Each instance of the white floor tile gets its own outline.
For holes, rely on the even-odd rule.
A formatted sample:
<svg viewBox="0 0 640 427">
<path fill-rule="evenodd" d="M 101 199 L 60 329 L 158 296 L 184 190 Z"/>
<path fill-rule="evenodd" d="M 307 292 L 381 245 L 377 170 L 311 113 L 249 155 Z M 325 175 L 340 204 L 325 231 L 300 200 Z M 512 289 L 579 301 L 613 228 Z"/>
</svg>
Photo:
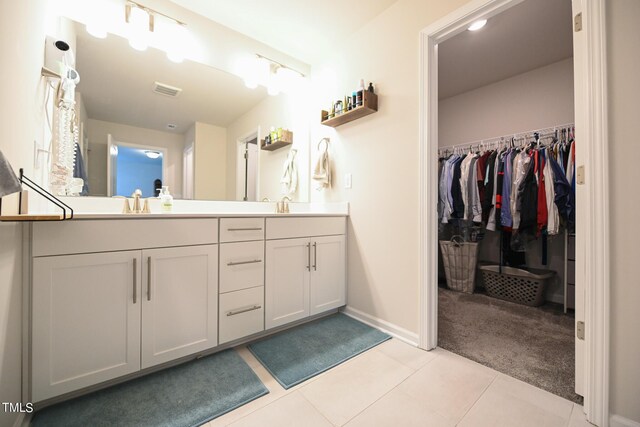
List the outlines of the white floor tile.
<svg viewBox="0 0 640 427">
<path fill-rule="evenodd" d="M 285 426 L 297 427 L 303 425 L 306 427 L 332 427 L 332 425 L 304 398 L 300 392 L 293 392 L 282 397 L 265 407 L 254 412 L 229 425 L 236 427 L 253 427 L 257 426 L 266 427 L 287 427 Z"/>
<path fill-rule="evenodd" d="M 486 426 L 492 426 L 545 427 L 565 427 L 569 421 L 573 407 L 573 403 L 567 400 L 513 378 L 500 374 L 497 378 L 464 417 L 460 423 L 460 427 L 469 426 L 477 427 Z"/>
<path fill-rule="evenodd" d="M 408 395 L 396 388 L 367 408 L 345 426 L 350 427 L 426 427 L 452 427 L 456 424 L 446 418 L 428 409 L 418 400 Z"/>
<path fill-rule="evenodd" d="M 301 388 L 302 393 L 333 425 L 342 425 L 380 398 L 413 373 L 411 369 L 378 351 L 368 351 L 347 362 L 329 371 L 315 381 Z"/>
<path fill-rule="evenodd" d="M 375 347 L 375 349 L 413 369 L 417 370 L 436 357 L 438 353 L 423 350 L 405 343 L 397 339 L 391 339 Z"/>
<path fill-rule="evenodd" d="M 397 388 L 416 399 L 428 409 L 445 417 L 453 423 L 457 423 L 473 405 L 496 377 L 498 372 L 441 349 L 435 349 L 437 357 L 415 373 Z"/>
<path fill-rule="evenodd" d="M 586 419 L 586 415 L 584 414 L 582 405 L 574 404 L 569 423 L 567 427 L 593 427 L 593 424 L 589 423 Z"/>
</svg>

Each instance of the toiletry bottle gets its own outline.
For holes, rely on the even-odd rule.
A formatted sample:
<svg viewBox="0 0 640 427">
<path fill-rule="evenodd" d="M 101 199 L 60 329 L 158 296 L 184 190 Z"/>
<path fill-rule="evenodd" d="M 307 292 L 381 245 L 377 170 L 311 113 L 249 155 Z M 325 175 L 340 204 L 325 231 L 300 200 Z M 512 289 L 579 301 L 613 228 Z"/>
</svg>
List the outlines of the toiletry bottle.
<svg viewBox="0 0 640 427">
<path fill-rule="evenodd" d="M 274 126 L 271 126 L 270 130 L 271 140 L 272 143 L 276 142 L 278 139 L 277 131 L 276 130 Z"/>
<path fill-rule="evenodd" d="M 358 89 L 357 87 L 356 96 L 356 105 L 359 106 L 363 105 L 363 99 L 364 93 L 363 93 L 365 89 L 364 86 L 364 80 L 360 78 Z"/>
<path fill-rule="evenodd" d="M 343 105 L 343 111 L 345 112 L 350 110 L 351 109 L 349 104 L 348 101 L 348 97 L 346 96 L 344 96 Z"/>
<path fill-rule="evenodd" d="M 368 88 L 368 92 L 372 93 L 376 93 L 374 91 L 374 87 L 372 82 L 370 82 Z"/>
<path fill-rule="evenodd" d="M 160 196 L 161 204 L 161 208 L 163 213 L 167 213 L 172 211 L 173 203 L 173 196 L 169 193 L 169 189 L 168 186 L 163 186 L 162 189 Z"/>
<path fill-rule="evenodd" d="M 357 95 L 356 91 L 353 91 L 352 94 L 352 108 L 355 109 L 357 105 Z"/>
</svg>

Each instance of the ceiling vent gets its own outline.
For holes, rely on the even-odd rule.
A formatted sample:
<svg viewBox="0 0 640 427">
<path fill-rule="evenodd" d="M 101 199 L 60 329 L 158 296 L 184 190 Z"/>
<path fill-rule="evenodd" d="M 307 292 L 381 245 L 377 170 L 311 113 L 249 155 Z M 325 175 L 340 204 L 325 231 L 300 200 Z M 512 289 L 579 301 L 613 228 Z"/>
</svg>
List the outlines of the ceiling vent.
<svg viewBox="0 0 640 427">
<path fill-rule="evenodd" d="M 171 86 L 163 83 L 158 82 L 154 82 L 153 92 L 166 96 L 173 97 L 177 97 L 182 91 L 182 89 Z"/>
</svg>

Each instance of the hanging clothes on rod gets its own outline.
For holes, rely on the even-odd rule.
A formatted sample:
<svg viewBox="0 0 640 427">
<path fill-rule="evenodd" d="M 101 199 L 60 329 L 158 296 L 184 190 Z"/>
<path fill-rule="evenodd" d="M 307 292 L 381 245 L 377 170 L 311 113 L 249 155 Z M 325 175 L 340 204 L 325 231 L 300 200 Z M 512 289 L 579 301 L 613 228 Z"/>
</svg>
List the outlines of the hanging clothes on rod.
<svg viewBox="0 0 640 427">
<path fill-rule="evenodd" d="M 554 128 L 491 139 L 439 150 L 438 215 L 439 221 L 444 224 L 463 221 L 469 223 L 484 224 L 487 230 L 509 232 L 521 239 L 523 234 L 529 239 L 550 236 L 559 234 L 562 223 L 568 230 L 573 230 L 575 219 L 575 130 L 573 125 L 564 125 Z"/>
</svg>

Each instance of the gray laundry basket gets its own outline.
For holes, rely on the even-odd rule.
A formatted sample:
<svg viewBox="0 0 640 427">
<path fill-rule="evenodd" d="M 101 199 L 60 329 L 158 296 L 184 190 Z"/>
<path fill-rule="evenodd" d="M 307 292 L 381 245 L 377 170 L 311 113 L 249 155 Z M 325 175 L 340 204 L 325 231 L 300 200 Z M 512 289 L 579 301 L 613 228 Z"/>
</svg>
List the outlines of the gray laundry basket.
<svg viewBox="0 0 640 427">
<path fill-rule="evenodd" d="M 477 259 L 478 257 L 479 243 L 475 242 L 464 242 L 460 236 L 453 236 L 451 241 L 441 240 L 440 245 L 446 278 L 447 288 L 454 290 L 469 293 L 474 293 Z"/>
</svg>

